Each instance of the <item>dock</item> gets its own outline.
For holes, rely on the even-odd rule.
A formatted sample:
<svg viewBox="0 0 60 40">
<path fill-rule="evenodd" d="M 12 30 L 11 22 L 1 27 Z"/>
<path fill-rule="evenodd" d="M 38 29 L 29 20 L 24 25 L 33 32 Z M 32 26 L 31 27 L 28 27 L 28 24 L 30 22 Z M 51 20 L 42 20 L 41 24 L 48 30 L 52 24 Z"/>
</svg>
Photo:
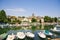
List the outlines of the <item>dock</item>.
<svg viewBox="0 0 60 40">
<path fill-rule="evenodd" d="M 53 38 L 55 39 L 48 38 L 48 40 L 60 40 L 60 38 Z"/>
</svg>

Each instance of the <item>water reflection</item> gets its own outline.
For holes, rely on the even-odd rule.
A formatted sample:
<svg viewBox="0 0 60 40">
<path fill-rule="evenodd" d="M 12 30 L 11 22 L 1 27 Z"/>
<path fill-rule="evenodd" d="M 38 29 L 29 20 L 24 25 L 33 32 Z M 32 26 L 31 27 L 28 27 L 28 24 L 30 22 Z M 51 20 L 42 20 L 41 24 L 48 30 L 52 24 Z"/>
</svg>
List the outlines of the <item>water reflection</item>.
<svg viewBox="0 0 60 40">
<path fill-rule="evenodd" d="M 54 27 L 53 25 L 44 25 L 44 24 L 41 25 L 40 26 L 30 26 L 30 27 L 23 27 L 27 29 L 22 29 L 21 27 L 20 30 L 16 30 L 16 28 L 14 27 L 11 28 L 10 31 L 7 32 L 7 34 L 11 34 L 11 33 L 14 33 L 16 35 L 17 32 L 20 32 L 23 31 L 25 33 L 25 32 L 31 32 L 35 34 L 35 37 L 33 39 L 30 38 L 27 38 L 27 37 L 24 40 L 44 40 L 40 38 L 37 33 L 41 31 L 41 29 L 48 30 Z M 52 37 L 52 38 L 55 38 L 55 37 Z M 58 37 L 60 34 L 57 36 Z M 13 30 L 14 28 L 15 30 Z M 45 40 L 47 40 L 47 38 Z M 54 34 L 55 35 L 55 33 Z M 18 28 L 17 28 L 18 29 Z M 12 29 L 12 30 L 11 29 Z"/>
<path fill-rule="evenodd" d="M 44 29 L 44 23 L 42 23 L 42 25 L 41 29 Z"/>
</svg>

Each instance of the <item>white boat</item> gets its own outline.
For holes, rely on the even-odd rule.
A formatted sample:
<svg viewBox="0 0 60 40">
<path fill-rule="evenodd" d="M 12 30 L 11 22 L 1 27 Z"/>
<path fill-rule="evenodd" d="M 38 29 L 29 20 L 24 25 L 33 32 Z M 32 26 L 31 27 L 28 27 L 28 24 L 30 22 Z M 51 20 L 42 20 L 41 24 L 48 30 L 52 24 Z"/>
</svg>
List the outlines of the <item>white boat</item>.
<svg viewBox="0 0 60 40">
<path fill-rule="evenodd" d="M 1 39 L 5 39 L 7 35 L 7 33 L 4 33 L 0 35 Z"/>
<path fill-rule="evenodd" d="M 17 38 L 21 39 L 24 39 L 25 38 L 25 34 L 22 32 L 17 32 L 17 36 L 16 34 Z"/>
<path fill-rule="evenodd" d="M 8 36 L 6 40 L 14 40 L 16 36 L 12 33 L 12 35 L 8 35 Z"/>
<path fill-rule="evenodd" d="M 38 34 L 40 38 L 44 38 L 45 40 L 46 36 L 43 32 L 39 32 Z"/>
<path fill-rule="evenodd" d="M 32 33 L 30 32 L 26 32 L 28 33 L 25 33 L 27 37 L 34 38 L 36 36 Z"/>
<path fill-rule="evenodd" d="M 44 30 L 44 33 L 47 37 L 52 38 L 52 37 L 54 34 L 48 30 Z"/>
<path fill-rule="evenodd" d="M 54 34 L 50 32 L 51 31 L 45 30 L 44 29 L 44 34 L 48 36 L 52 36 Z"/>
<path fill-rule="evenodd" d="M 60 25 L 56 25 L 52 30 L 51 28 L 51 31 L 60 32 Z"/>
</svg>

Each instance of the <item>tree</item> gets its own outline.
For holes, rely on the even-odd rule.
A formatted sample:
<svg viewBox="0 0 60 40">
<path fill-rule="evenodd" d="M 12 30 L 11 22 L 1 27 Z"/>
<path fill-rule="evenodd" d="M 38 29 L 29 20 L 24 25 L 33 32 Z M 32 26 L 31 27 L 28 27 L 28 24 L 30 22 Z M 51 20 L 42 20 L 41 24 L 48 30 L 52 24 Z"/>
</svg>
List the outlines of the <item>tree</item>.
<svg viewBox="0 0 60 40">
<path fill-rule="evenodd" d="M 52 18 L 48 16 L 45 16 L 44 18 L 44 22 L 53 22 Z"/>
<path fill-rule="evenodd" d="M 41 23 L 41 20 L 39 20 L 39 23 Z"/>
<path fill-rule="evenodd" d="M 57 22 L 57 17 L 54 17 L 54 22 Z"/>
<path fill-rule="evenodd" d="M 7 22 L 8 21 L 7 18 L 6 14 L 4 10 L 1 10 L 0 13 L 0 22 Z"/>
<path fill-rule="evenodd" d="M 25 18 L 25 16 L 22 16 L 22 18 Z"/>
<path fill-rule="evenodd" d="M 19 20 L 16 21 L 20 24 L 21 24 L 21 21 Z"/>
<path fill-rule="evenodd" d="M 9 24 L 10 22 L 11 24 L 11 19 L 9 18 L 7 18 Z"/>
<path fill-rule="evenodd" d="M 33 22 L 37 22 L 38 21 L 34 18 L 33 17 L 31 21 Z"/>
<path fill-rule="evenodd" d="M 19 23 L 20 25 L 21 21 L 19 20 L 15 20 L 11 22 L 12 24 Z"/>
</svg>

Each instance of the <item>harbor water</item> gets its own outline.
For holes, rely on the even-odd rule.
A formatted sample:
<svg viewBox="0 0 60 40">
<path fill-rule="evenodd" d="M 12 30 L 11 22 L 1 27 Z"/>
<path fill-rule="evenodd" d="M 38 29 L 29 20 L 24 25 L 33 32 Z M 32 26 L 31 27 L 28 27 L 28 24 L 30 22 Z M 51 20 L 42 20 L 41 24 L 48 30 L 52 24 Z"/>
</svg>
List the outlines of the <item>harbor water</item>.
<svg viewBox="0 0 60 40">
<path fill-rule="evenodd" d="M 31 39 L 32 38 L 28 38 L 26 36 L 24 40 L 48 40 L 49 37 L 46 37 L 46 39 L 43 39 L 38 36 L 38 32 L 43 31 L 41 30 L 37 30 L 33 32 L 32 30 L 17 30 L 13 31 L 15 30 L 9 30 L 11 31 L 7 32 L 8 35 L 12 34 L 13 32 L 16 36 L 17 32 L 25 32 L 23 33 L 27 32 L 31 32 L 34 33 L 35 37 Z M 60 37 L 60 35 L 56 36 L 51 36 L 51 39 L 55 38 Z M 5 40 L 5 39 L 4 38 L 4 40 Z M 16 38 L 16 40 L 17 40 L 17 39 Z"/>
</svg>

